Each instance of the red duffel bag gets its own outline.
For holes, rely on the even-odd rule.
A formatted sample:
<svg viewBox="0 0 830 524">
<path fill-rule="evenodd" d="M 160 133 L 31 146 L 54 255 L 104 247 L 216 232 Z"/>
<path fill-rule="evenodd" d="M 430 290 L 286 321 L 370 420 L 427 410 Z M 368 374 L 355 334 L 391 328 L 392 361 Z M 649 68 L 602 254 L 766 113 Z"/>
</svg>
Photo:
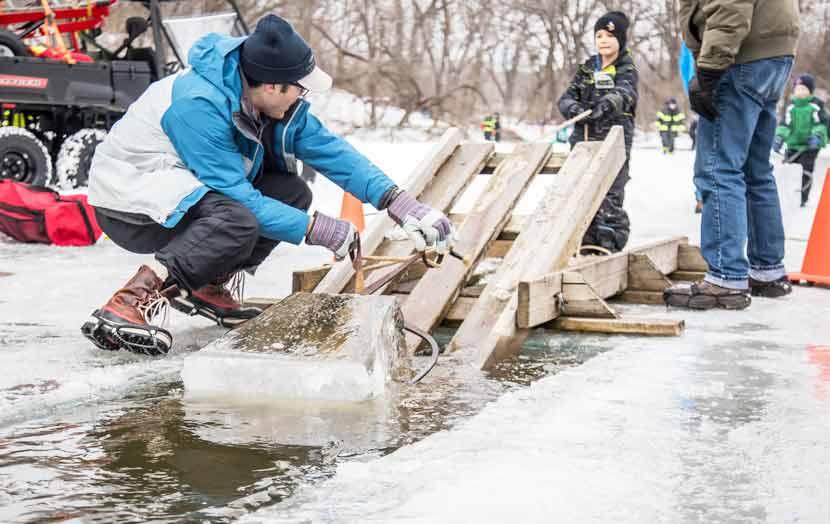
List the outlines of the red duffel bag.
<svg viewBox="0 0 830 524">
<path fill-rule="evenodd" d="M 93 209 L 88 203 L 85 195 L 61 195 L 50 189 L 5 179 L 0 181 L 0 232 L 22 242 L 31 242 L 50 243 L 63 246 L 84 246 L 94 244 L 103 233 L 97 223 Z"/>
</svg>

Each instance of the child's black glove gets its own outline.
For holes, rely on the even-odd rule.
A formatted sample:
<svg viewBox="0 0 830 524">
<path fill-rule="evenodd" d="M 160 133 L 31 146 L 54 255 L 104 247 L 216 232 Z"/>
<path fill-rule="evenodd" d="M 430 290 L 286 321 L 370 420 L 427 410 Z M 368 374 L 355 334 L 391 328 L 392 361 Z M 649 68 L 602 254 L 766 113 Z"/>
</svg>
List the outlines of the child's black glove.
<svg viewBox="0 0 830 524">
<path fill-rule="evenodd" d="M 608 98 L 601 98 L 594 107 L 591 108 L 592 112 L 587 118 L 592 121 L 598 121 L 610 117 L 616 112 L 613 103 Z"/>
<path fill-rule="evenodd" d="M 719 113 L 716 102 L 716 92 L 719 81 L 726 70 L 714 70 L 698 68 L 695 77 L 690 84 L 689 89 L 689 96 L 691 109 L 707 120 L 714 121 L 717 117 Z"/>
<path fill-rule="evenodd" d="M 572 102 L 568 108 L 567 115 L 563 115 L 567 118 L 573 118 L 582 113 L 586 110 L 581 104 L 577 102 Z"/>
</svg>

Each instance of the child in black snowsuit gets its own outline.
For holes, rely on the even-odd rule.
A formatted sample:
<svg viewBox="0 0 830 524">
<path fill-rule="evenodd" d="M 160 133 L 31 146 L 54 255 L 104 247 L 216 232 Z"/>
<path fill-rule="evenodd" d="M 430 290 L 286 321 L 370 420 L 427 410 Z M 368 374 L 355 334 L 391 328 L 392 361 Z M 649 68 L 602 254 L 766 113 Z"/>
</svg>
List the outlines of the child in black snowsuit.
<svg viewBox="0 0 830 524">
<path fill-rule="evenodd" d="M 638 96 L 637 86 L 638 74 L 630 53 L 626 47 L 626 33 L 629 23 L 625 14 L 614 10 L 600 17 L 595 24 L 595 40 L 598 53 L 582 64 L 558 104 L 561 113 L 567 120 L 589 109 L 593 111 L 588 118 L 575 124 L 570 140 L 571 145 L 584 140 L 604 140 L 613 125 L 621 125 L 624 129 L 626 153 L 626 160 L 588 229 L 582 241 L 583 245 L 596 245 L 614 252 L 622 250 L 626 244 L 630 233 L 629 217 L 623 208 L 624 188 L 629 179 L 629 163 L 634 131 L 634 119 Z"/>
</svg>

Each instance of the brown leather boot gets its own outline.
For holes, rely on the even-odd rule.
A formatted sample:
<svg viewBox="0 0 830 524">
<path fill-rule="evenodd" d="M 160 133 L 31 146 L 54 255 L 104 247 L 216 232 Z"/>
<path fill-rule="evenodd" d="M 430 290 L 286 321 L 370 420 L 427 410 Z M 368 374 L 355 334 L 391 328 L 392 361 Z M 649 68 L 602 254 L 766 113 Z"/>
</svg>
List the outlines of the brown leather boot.
<svg viewBox="0 0 830 524">
<path fill-rule="evenodd" d="M 223 275 L 189 294 L 185 292 L 171 299 L 171 304 L 175 309 L 191 315 L 200 315 L 214 321 L 221 326 L 233 328 L 260 314 L 263 310 L 253 307 L 246 307 L 242 305 L 244 285 L 244 273 L 238 272 L 231 275 Z"/>
<path fill-rule="evenodd" d="M 132 352 L 151 355 L 166 354 L 172 345 L 172 335 L 162 327 L 153 325 L 154 319 L 161 316 L 166 320 L 168 297 L 162 294 L 162 281 L 148 266 L 142 265 L 134 276 L 119 290 L 115 293 L 103 307 L 93 312 L 90 319 L 81 327 L 82 333 L 101 349 L 110 350 L 126 349 Z"/>
</svg>

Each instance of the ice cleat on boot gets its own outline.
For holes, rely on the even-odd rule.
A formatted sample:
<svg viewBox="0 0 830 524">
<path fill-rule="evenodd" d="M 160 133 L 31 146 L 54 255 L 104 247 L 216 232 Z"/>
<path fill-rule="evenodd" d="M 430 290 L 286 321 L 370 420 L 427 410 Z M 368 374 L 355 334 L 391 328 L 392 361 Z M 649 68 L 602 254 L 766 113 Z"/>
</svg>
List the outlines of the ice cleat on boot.
<svg viewBox="0 0 830 524">
<path fill-rule="evenodd" d="M 162 325 L 166 323 L 169 302 L 167 297 L 161 293 L 162 282 L 149 267 L 142 265 L 137 272 L 102 308 L 95 310 L 81 328 L 81 333 L 100 349 L 112 351 L 124 349 L 134 353 L 154 356 L 166 354 L 172 345 L 172 335 L 163 327 L 154 325 L 155 319 L 162 318 Z"/>
<path fill-rule="evenodd" d="M 233 328 L 259 315 L 263 311 L 255 307 L 246 307 L 242 306 L 244 291 L 244 273 L 240 271 L 232 275 L 223 276 L 204 286 L 190 293 L 184 292 L 171 299 L 171 305 L 176 309 L 187 314 L 203 316 L 224 327 Z"/>
<path fill-rule="evenodd" d="M 787 276 L 784 276 L 780 278 L 772 281 L 764 281 L 756 280 L 750 277 L 749 281 L 749 285 L 752 295 L 770 298 L 778 298 L 790 294 L 792 291 L 792 286 Z"/>
<path fill-rule="evenodd" d="M 721 287 L 706 281 L 693 284 L 678 284 L 665 289 L 663 293 L 664 302 L 669 306 L 701 310 L 707 310 L 715 308 L 734 310 L 744 309 L 752 303 L 748 290 L 740 290 Z"/>
</svg>

